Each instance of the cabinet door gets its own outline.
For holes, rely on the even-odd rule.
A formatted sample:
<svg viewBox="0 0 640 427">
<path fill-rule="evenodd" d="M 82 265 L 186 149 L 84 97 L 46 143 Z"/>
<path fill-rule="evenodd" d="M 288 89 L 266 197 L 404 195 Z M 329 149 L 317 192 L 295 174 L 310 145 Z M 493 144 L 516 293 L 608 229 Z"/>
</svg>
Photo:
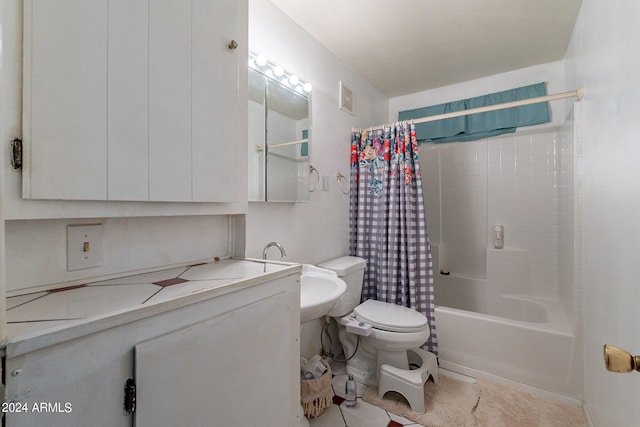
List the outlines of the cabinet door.
<svg viewBox="0 0 640 427">
<path fill-rule="evenodd" d="M 23 113 L 25 150 L 25 173 L 23 177 L 23 196 L 28 198 L 103 200 L 107 198 L 107 17 L 108 0 L 61 0 L 57 1 L 25 0 L 24 81 Z"/>
<path fill-rule="evenodd" d="M 192 200 L 191 189 L 191 95 L 192 91 L 191 72 L 191 23 L 192 17 L 191 2 L 182 0 L 152 0 L 149 5 L 149 185 L 150 199 L 157 201 L 188 201 Z"/>
<path fill-rule="evenodd" d="M 238 17 L 242 2 L 231 0 L 213 2 L 209 0 L 192 0 L 193 10 L 192 80 L 193 84 L 192 107 L 193 199 L 197 201 L 237 201 L 239 186 L 238 170 L 241 163 L 246 161 L 245 157 L 238 158 L 245 153 L 237 148 L 242 145 L 239 116 L 239 86 L 229 82 L 238 82 L 239 75 L 246 72 L 246 53 L 243 57 L 241 52 L 246 52 L 246 42 L 241 34 L 241 25 Z M 236 40 L 241 44 L 237 50 L 228 48 L 230 40 Z M 241 82 L 246 83 L 245 73 Z"/>
<path fill-rule="evenodd" d="M 149 168 L 148 164 L 149 134 L 149 87 L 148 83 L 149 63 L 148 53 L 149 37 L 149 21 L 148 16 L 149 0 L 109 0 L 108 91 L 108 200 L 137 200 L 144 201 L 149 199 Z"/>
<path fill-rule="evenodd" d="M 291 408 L 291 377 L 295 376 L 299 353 L 290 351 L 292 330 L 291 311 L 282 308 L 288 306 L 290 298 L 286 293 L 280 293 L 222 314 L 190 327 L 170 333 L 137 345 L 135 349 L 135 372 L 137 392 L 135 427 L 164 426 L 281 426 L 292 425 L 292 413 L 297 413 L 297 407 Z"/>
<path fill-rule="evenodd" d="M 247 13 L 246 0 L 45 0 L 25 0 L 24 111 L 25 166 L 23 176 L 23 197 L 33 199 L 228 202 L 246 200 L 246 161 L 244 154 L 246 120 L 239 120 L 246 103 L 238 100 L 246 94 Z M 233 38 L 241 45 L 237 50 L 227 48 Z"/>
</svg>

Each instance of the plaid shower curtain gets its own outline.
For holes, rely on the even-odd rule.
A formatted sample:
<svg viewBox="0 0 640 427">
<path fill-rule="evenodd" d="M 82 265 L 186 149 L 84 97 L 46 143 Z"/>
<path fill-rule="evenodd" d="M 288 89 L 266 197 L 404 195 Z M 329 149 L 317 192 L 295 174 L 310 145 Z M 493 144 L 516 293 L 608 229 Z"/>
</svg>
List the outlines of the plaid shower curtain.
<svg viewBox="0 0 640 427">
<path fill-rule="evenodd" d="M 352 132 L 351 157 L 350 230 L 350 255 L 364 258 L 367 262 L 361 300 L 374 299 L 409 307 L 425 315 L 429 320 L 431 335 L 424 348 L 437 354 L 437 342 L 434 318 L 433 275 L 430 245 L 426 225 L 415 126 L 411 123 L 401 123 L 378 130 Z"/>
</svg>

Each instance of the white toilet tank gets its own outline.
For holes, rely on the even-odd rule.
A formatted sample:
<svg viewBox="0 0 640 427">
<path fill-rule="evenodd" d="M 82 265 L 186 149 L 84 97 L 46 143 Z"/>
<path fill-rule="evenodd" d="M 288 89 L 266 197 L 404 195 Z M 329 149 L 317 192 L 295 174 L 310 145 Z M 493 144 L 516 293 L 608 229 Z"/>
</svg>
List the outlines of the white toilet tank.
<svg viewBox="0 0 640 427">
<path fill-rule="evenodd" d="M 366 261 L 362 258 L 351 256 L 345 256 L 330 260 L 317 265 L 320 267 L 334 271 L 341 279 L 345 281 L 347 288 L 346 292 L 342 298 L 336 305 L 327 315 L 330 317 L 342 317 L 352 312 L 354 308 L 360 304 L 361 294 L 363 284 L 364 272 L 366 265 Z"/>
</svg>

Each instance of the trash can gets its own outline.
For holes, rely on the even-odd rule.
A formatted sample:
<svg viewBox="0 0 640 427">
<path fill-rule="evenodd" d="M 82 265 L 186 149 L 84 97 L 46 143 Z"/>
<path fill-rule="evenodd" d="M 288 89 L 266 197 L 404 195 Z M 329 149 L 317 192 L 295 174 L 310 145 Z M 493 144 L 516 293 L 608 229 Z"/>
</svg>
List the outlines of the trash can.
<svg viewBox="0 0 640 427">
<path fill-rule="evenodd" d="M 304 414 L 307 418 L 316 418 L 323 414 L 327 408 L 332 404 L 333 392 L 331 380 L 332 378 L 332 372 L 330 366 L 324 361 L 321 362 L 328 370 L 321 376 L 314 379 L 309 379 L 301 378 L 301 403 L 303 408 Z"/>
</svg>

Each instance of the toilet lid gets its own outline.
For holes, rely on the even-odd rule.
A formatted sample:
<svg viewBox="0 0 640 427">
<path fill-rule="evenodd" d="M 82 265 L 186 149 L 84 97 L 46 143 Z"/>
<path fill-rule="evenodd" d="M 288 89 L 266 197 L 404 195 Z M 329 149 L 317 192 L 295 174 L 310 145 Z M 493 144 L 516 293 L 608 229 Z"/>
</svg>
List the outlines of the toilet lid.
<svg viewBox="0 0 640 427">
<path fill-rule="evenodd" d="M 367 300 L 354 309 L 355 315 L 358 320 L 371 324 L 374 328 L 395 332 L 415 332 L 423 330 L 428 327 L 428 321 L 426 317 L 420 313 L 412 309 L 386 302 L 374 300 Z"/>
</svg>

